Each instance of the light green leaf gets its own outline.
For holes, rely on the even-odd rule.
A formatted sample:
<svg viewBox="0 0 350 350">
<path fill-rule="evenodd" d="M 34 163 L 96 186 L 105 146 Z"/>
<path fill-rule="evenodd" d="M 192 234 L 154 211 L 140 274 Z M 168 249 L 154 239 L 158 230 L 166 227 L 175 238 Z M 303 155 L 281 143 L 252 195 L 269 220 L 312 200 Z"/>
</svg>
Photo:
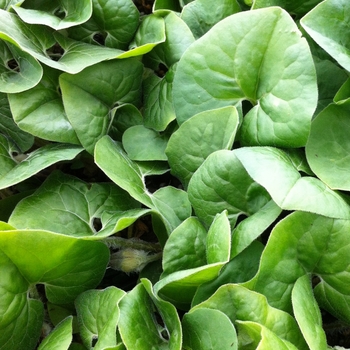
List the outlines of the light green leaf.
<svg viewBox="0 0 350 350">
<path fill-rule="evenodd" d="M 74 145 L 58 144 L 49 144 L 38 149 L 29 154 L 26 158 L 19 163 L 12 163 L 12 168 L 8 166 L 8 170 L 0 177 L 0 188 L 5 188 L 18 183 L 28 178 L 49 166 L 63 160 L 71 160 L 81 152 L 82 148 Z"/>
<path fill-rule="evenodd" d="M 247 218 L 240 222 L 232 232 L 231 251 L 231 259 L 241 252 L 246 248 L 266 230 L 278 217 L 282 212 L 281 208 L 277 206 L 275 202 L 271 200 L 258 211 Z"/>
<path fill-rule="evenodd" d="M 292 312 L 291 295 L 293 287 L 298 278 L 306 274 L 315 274 L 321 278 L 318 288 L 324 289 L 329 307 L 324 307 L 332 313 L 337 309 L 337 316 L 341 315 L 341 319 L 350 320 L 350 304 L 343 305 L 341 300 L 350 300 L 349 290 L 347 286 L 350 277 L 348 247 L 350 243 L 348 232 L 350 227 L 350 220 L 335 219 L 304 212 L 294 212 L 278 223 L 272 231 L 268 242 L 262 256 L 258 273 L 252 280 L 247 282 L 246 286 L 266 296 L 270 304 L 288 312 Z"/>
<path fill-rule="evenodd" d="M 318 177 L 331 188 L 348 191 L 350 190 L 350 180 L 348 175 L 350 170 L 349 153 L 350 155 L 350 144 L 349 140 L 350 130 L 349 116 L 350 108 L 350 99 L 338 104 L 331 104 L 327 107 L 313 120 L 310 134 L 306 149 L 307 158 L 311 168 Z"/>
<path fill-rule="evenodd" d="M 199 112 L 231 105 L 238 106 L 243 100 L 247 100 L 255 106 L 244 117 L 239 139 L 245 144 L 254 145 L 270 145 L 284 147 L 299 147 L 305 145 L 309 132 L 312 116 L 317 104 L 317 89 L 315 69 L 308 45 L 288 13 L 277 6 L 253 11 L 246 11 L 232 15 L 219 22 L 204 36 L 196 41 L 183 55 L 178 65 L 174 80 L 173 93 L 174 103 L 177 119 L 180 124 Z"/>
<path fill-rule="evenodd" d="M 22 22 L 18 16 L 0 9 L 0 38 L 15 45 L 35 58 L 39 61 L 53 68 L 73 74 L 80 72 L 85 68 L 105 60 L 113 59 L 121 56 L 125 52 L 118 49 L 115 49 L 93 45 L 71 39 L 46 26 L 29 24 Z"/>
<path fill-rule="evenodd" d="M 42 68 L 38 61 L 30 55 L 9 42 L 2 41 L 0 44 L 0 58 L 2 62 L 0 65 L 0 92 L 9 93 L 16 93 L 27 90 L 35 86 L 40 80 L 43 73 Z"/>
<path fill-rule="evenodd" d="M 293 317 L 287 313 L 278 309 L 271 307 L 268 303 L 265 296 L 247 289 L 240 285 L 232 284 L 227 284 L 220 287 L 210 298 L 191 309 L 192 311 L 204 308 L 216 309 L 226 314 L 233 323 L 237 321 L 251 321 L 264 326 L 279 337 L 292 343 L 299 349 L 307 349 L 305 342 Z"/>
<path fill-rule="evenodd" d="M 187 188 L 189 181 L 194 173 L 208 156 L 215 151 L 223 149 L 231 149 L 234 141 L 239 122 L 239 117 L 235 107 L 229 106 L 220 109 L 207 111 L 200 113 L 183 123 L 178 130 L 173 133 L 170 138 L 166 149 L 166 153 L 171 169 L 172 174 L 178 177 Z"/>
<path fill-rule="evenodd" d="M 14 121 L 10 108 L 7 96 L 8 95 L 0 93 L 0 133 L 4 135 L 7 139 L 12 141 L 19 149 L 19 151 L 24 152 L 31 148 L 34 142 L 34 136 L 21 130 Z"/>
<path fill-rule="evenodd" d="M 265 189 L 252 180 L 238 159 L 232 151 L 223 150 L 212 153 L 208 157 L 193 175 L 188 186 L 188 192 L 190 201 L 199 219 L 208 227 L 212 222 L 217 213 L 227 210 L 230 223 L 233 229 L 239 216 L 244 215 L 248 216 L 253 214 L 262 208 L 270 199 L 268 194 Z"/>
<path fill-rule="evenodd" d="M 34 24 L 40 24 L 48 26 L 56 30 L 60 30 L 86 22 L 90 17 L 92 13 L 92 7 L 91 0 L 82 0 L 78 2 L 67 0 L 59 0 L 47 2 L 47 1 L 26 0 L 22 6 L 14 6 L 12 7 L 22 20 L 27 23 Z"/>
<path fill-rule="evenodd" d="M 142 18 L 142 21 L 135 35 L 134 41 L 130 44 L 129 49 L 131 49 L 120 57 L 124 58 L 127 57 L 143 55 L 149 52 L 157 45 L 164 42 L 166 40 L 165 31 L 165 23 L 163 18 L 156 16 L 149 15 Z"/>
<path fill-rule="evenodd" d="M 301 19 L 300 23 L 313 40 L 327 52 L 343 67 L 348 71 L 350 71 L 350 62 L 349 53 L 350 47 L 348 39 L 348 25 L 350 21 L 350 3 L 346 0 L 326 0 L 315 7 Z"/>
<path fill-rule="evenodd" d="M 319 3 L 323 0 L 253 0 L 253 4 L 252 9 L 257 9 L 267 7 L 275 6 L 279 6 L 283 8 L 287 11 L 292 14 L 301 16 L 308 12 Z"/>
<path fill-rule="evenodd" d="M 170 235 L 163 249 L 163 258 L 162 262 L 163 270 L 162 278 L 174 272 L 198 267 L 206 264 L 206 240 L 207 232 L 205 229 L 196 217 L 190 217 L 177 227 Z"/>
<path fill-rule="evenodd" d="M 73 317 L 69 316 L 63 321 L 54 328 L 51 332 L 41 343 L 38 348 L 38 350 L 68 350 L 72 340 L 72 323 Z"/>
<path fill-rule="evenodd" d="M 0 326 L 2 333 L 0 340 L 0 349 L 34 349 L 38 340 L 43 320 L 43 304 L 38 300 L 33 299 L 37 293 L 35 284 L 39 283 L 45 285 L 46 296 L 49 301 L 56 304 L 71 304 L 79 294 L 88 289 L 96 287 L 104 275 L 109 258 L 109 250 L 103 243 L 86 241 L 45 231 L 33 230 L 5 230 L 0 233 L 0 262 L 2 274 L 0 285 L 2 300 L 0 307 Z"/>
<path fill-rule="evenodd" d="M 350 207 L 338 193 L 330 189 L 322 182 L 316 178 L 306 176 L 302 177 L 293 165 L 289 157 L 283 151 L 276 148 L 264 147 L 249 147 L 237 149 L 233 151 L 249 174 L 256 182 L 265 187 L 277 205 L 286 210 L 300 210 L 336 218 L 350 219 Z"/>
<path fill-rule="evenodd" d="M 175 272 L 163 278 L 158 282 L 154 286 L 155 293 L 165 300 L 169 301 L 178 308 L 184 310 L 188 310 L 198 287 L 204 283 L 214 280 L 218 275 L 225 262 L 221 263 L 218 263 L 206 265 L 195 268 Z"/>
<path fill-rule="evenodd" d="M 137 8 L 132 0 L 116 0 L 112 1 L 106 0 L 92 0 L 93 12 L 91 18 L 86 22 L 80 26 L 72 28 L 69 31 L 70 36 L 75 39 L 97 44 L 102 44 L 108 47 L 125 50 L 127 50 L 128 45 L 133 38 L 138 27 L 140 14 Z"/>
<path fill-rule="evenodd" d="M 218 349 L 223 350 L 238 350 L 237 344 L 238 345 L 236 330 L 230 320 L 225 314 L 218 310 L 210 309 L 203 309 L 205 308 L 191 311 L 183 316 L 182 324 L 184 335 L 183 345 L 186 349 L 207 350 L 214 350 Z"/>
<path fill-rule="evenodd" d="M 9 219 L 9 223 L 15 227 L 19 228 L 42 229 L 67 235 L 76 236 L 94 236 L 100 229 L 100 227 L 93 227 L 101 225 L 104 230 L 103 214 L 105 211 L 124 210 L 140 206 L 127 193 L 113 184 L 105 183 L 100 183 L 88 184 L 74 177 L 66 175 L 58 171 L 51 174 L 37 191 L 32 195 L 22 200 L 17 206 Z M 110 230 L 109 235 L 114 234 L 113 230 Z"/>
<path fill-rule="evenodd" d="M 166 161 L 167 157 L 165 151 L 167 144 L 168 138 L 164 135 L 162 135 L 154 130 L 146 128 L 142 125 L 137 125 L 129 128 L 124 132 L 122 140 L 124 149 L 125 149 L 130 159 L 140 161 L 146 161 L 155 160 Z"/>
<path fill-rule="evenodd" d="M 159 73 L 162 79 L 152 76 L 145 80 L 144 112 L 145 126 L 162 132 L 170 122 L 175 119 L 175 115 L 172 103 L 172 85 L 176 64 L 186 49 L 194 42 L 194 38 L 190 30 L 183 20 L 173 12 L 169 12 L 164 18 L 165 24 L 165 34 L 166 38 L 165 42 L 158 45 L 149 53 L 145 55 L 143 60 L 146 66 Z M 162 68 L 162 64 L 167 71 L 165 73 L 161 73 Z"/>
<path fill-rule="evenodd" d="M 120 301 L 126 293 L 118 288 L 112 286 L 102 290 L 90 290 L 83 293 L 75 300 L 80 332 L 84 345 L 90 350 L 94 340 L 97 341 L 94 346 L 94 350 L 102 350 L 108 347 L 116 346 L 117 344 L 116 329 L 120 313 L 118 305 Z"/>
<path fill-rule="evenodd" d="M 132 59 L 128 60 L 118 60 L 103 62 L 87 68 L 83 72 L 74 75 L 62 74 L 59 79 L 62 92 L 63 103 L 67 116 L 73 127 L 82 145 L 86 148 L 88 152 L 93 153 L 94 147 L 98 139 L 107 134 L 111 123 L 111 111 L 115 106 L 125 103 L 139 104 L 140 98 L 141 80 L 143 67 L 139 61 Z M 77 101 L 82 101 L 78 105 Z"/>
<path fill-rule="evenodd" d="M 276 334 L 272 332 L 267 328 L 255 322 L 247 321 L 237 321 L 239 347 L 251 349 L 259 349 L 263 350 L 268 349 L 291 350 L 296 350 L 299 349 L 291 343 L 283 339 L 279 338 Z"/>
<path fill-rule="evenodd" d="M 296 281 L 292 291 L 292 303 L 294 314 L 303 335 L 311 350 L 327 350 L 327 341 L 325 333 L 322 327 L 322 321 L 320 309 L 314 297 L 311 286 L 310 276 L 304 275 Z"/>
<path fill-rule="evenodd" d="M 197 39 L 203 35 L 212 27 L 223 19 L 233 14 L 241 11 L 239 4 L 234 0 L 222 0 L 216 1 L 214 9 L 212 5 L 212 1 L 208 0 L 197 0 L 190 3 L 184 7 L 181 13 L 181 18 L 184 20 L 191 30 L 195 37 Z"/>
<path fill-rule="evenodd" d="M 169 342 L 162 334 L 163 327 L 158 323 L 154 313 L 155 311 L 155 306 L 144 285 L 140 283 L 122 299 L 120 303 L 120 312 L 119 329 L 123 342 L 127 349 L 149 350 L 152 349 L 162 350 L 169 349 Z M 175 346 L 174 350 L 178 348 Z"/>
<path fill-rule="evenodd" d="M 255 241 L 248 247 L 226 264 L 225 264 L 217 278 L 210 282 L 202 284 L 197 290 L 192 302 L 192 307 L 204 301 L 214 294 L 217 289 L 224 284 L 233 283 L 240 283 L 245 282 L 254 277 L 258 270 L 260 259 L 264 247 L 261 242 Z"/>
<path fill-rule="evenodd" d="M 3 9 L 9 11 L 12 6 L 16 5 L 20 6 L 24 1 L 25 0 L 0 0 L 0 9 Z"/>
<path fill-rule="evenodd" d="M 169 350 L 178 350 L 182 349 L 182 331 L 178 313 L 174 305 L 161 299 L 154 293 L 152 285 L 150 281 L 142 277 L 141 282 L 155 305 L 164 323 L 163 335 L 169 340 L 168 347 Z"/>
<path fill-rule="evenodd" d="M 231 231 L 230 224 L 227 215 L 227 211 L 217 214 L 213 221 L 212 225 L 210 227 L 207 235 L 206 246 L 206 253 L 207 263 L 210 264 L 224 262 L 228 261 L 230 259 Z"/>
<path fill-rule="evenodd" d="M 64 143 L 80 144 L 76 134 L 71 124 L 67 118 L 63 105 L 58 79 L 61 72 L 45 66 L 43 77 L 39 83 L 30 90 L 15 94 L 9 94 L 8 97 L 13 117 L 18 126 L 23 130 L 37 137 L 47 140 Z"/>
</svg>

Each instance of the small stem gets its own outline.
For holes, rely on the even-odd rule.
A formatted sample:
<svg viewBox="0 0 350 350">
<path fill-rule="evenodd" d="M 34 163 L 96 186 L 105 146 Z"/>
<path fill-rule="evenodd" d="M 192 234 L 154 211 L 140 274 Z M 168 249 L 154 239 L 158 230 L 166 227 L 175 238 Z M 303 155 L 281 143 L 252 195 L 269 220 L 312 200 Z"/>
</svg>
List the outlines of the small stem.
<svg viewBox="0 0 350 350">
<path fill-rule="evenodd" d="M 157 241 L 157 243 L 153 243 L 144 241 L 134 238 L 127 239 L 120 237 L 114 236 L 112 237 L 108 237 L 104 239 L 105 244 L 110 248 L 115 249 L 121 249 L 130 248 L 138 250 L 142 250 L 150 252 L 159 252 L 162 250 L 160 245 Z"/>
</svg>

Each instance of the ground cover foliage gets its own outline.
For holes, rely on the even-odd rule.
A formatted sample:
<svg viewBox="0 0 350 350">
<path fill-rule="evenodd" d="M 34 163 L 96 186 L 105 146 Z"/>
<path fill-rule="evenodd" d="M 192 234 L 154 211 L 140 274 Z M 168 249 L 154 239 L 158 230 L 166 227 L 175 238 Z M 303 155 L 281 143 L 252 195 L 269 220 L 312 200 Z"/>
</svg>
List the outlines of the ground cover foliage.
<svg viewBox="0 0 350 350">
<path fill-rule="evenodd" d="M 116 0 L 84 0 L 76 1 L 8 0 L 0 2 L 0 329 L 0 350 L 87 350 L 130 350 L 321 349 L 348 347 L 350 316 L 350 121 L 350 45 L 349 41 L 350 7 L 349 0 L 215 0 L 166 0 L 146 1 Z"/>
</svg>

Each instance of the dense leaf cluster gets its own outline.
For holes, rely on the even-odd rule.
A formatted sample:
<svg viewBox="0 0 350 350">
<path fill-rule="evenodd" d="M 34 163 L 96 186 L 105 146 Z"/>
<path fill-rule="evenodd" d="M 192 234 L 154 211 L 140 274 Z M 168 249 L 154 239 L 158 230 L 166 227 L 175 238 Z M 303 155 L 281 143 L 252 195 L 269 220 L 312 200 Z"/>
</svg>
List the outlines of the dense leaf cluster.
<svg viewBox="0 0 350 350">
<path fill-rule="evenodd" d="M 0 326 L 0 350 L 85 350 L 149 350 L 302 349 L 321 350 L 329 348 L 321 313 L 326 313 L 345 326 L 350 324 L 350 140 L 350 50 L 350 4 L 348 0 L 193 0 L 156 0 L 151 10 L 150 2 L 126 0 L 9 0 L 0 2 Z M 131 279 L 137 274 L 137 285 L 114 282 L 117 278 Z"/>
</svg>

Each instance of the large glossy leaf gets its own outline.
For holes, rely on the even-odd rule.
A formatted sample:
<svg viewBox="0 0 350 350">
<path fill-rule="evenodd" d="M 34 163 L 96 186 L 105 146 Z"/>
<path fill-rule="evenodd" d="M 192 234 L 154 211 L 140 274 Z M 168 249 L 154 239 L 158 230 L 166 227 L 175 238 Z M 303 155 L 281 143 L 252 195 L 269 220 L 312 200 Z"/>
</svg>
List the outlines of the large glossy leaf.
<svg viewBox="0 0 350 350">
<path fill-rule="evenodd" d="M 83 293 L 75 300 L 78 318 L 80 332 L 84 345 L 89 349 L 93 343 L 94 345 L 94 350 L 102 350 L 108 347 L 116 346 L 117 344 L 116 327 L 119 320 L 120 312 L 118 304 L 126 293 L 118 288 L 112 286 L 102 290 L 90 290 Z"/>
<path fill-rule="evenodd" d="M 177 131 L 172 134 L 167 145 L 166 152 L 171 169 L 172 174 L 178 177 L 187 188 L 189 181 L 194 173 L 208 156 L 215 151 L 223 149 L 231 149 L 235 137 L 239 122 L 239 118 L 236 108 L 231 106 L 215 110 L 207 111 L 200 113 L 182 124 Z"/>
<path fill-rule="evenodd" d="M 79 26 L 74 27 L 69 29 L 69 36 L 77 40 L 95 44 L 104 45 L 108 47 L 124 50 L 128 48 L 129 43 L 134 36 L 139 24 L 139 12 L 132 0 L 116 0 L 112 1 L 106 0 L 92 0 L 93 9 L 91 18 L 87 21 Z"/>
<path fill-rule="evenodd" d="M 202 308 L 188 313 L 184 315 L 182 322 L 184 337 L 183 345 L 185 348 L 201 350 L 212 350 L 216 349 L 227 350 L 238 350 L 238 344 L 236 331 L 231 321 L 225 314 L 218 310 L 210 309 L 206 309 Z"/>
<path fill-rule="evenodd" d="M 70 160 L 77 156 L 82 150 L 80 146 L 61 144 L 49 144 L 38 149 L 32 152 L 21 161 L 19 163 L 10 158 L 9 154 L 5 154 L 7 169 L 0 178 L 0 188 L 5 188 L 18 183 L 28 178 L 49 166 L 60 161 Z M 4 153 L 2 153 L 2 157 L 4 157 Z"/>
<path fill-rule="evenodd" d="M 306 148 L 307 158 L 311 168 L 318 177 L 332 189 L 336 189 L 350 191 L 350 180 L 348 175 L 350 170 L 349 154 L 350 150 L 350 144 L 349 140 L 350 128 L 349 118 L 350 106 L 350 99 L 341 103 L 335 104 L 331 104 L 327 107 L 313 120 L 309 139 Z"/>
<path fill-rule="evenodd" d="M 14 6 L 12 7 L 24 22 L 34 24 L 42 24 L 51 27 L 56 30 L 60 30 L 83 23 L 89 19 L 92 13 L 92 5 L 91 0 L 81 0 L 78 2 L 67 0 L 54 0 L 49 2 L 42 0 L 27 0 L 20 6 Z"/>
<path fill-rule="evenodd" d="M 212 153 L 208 157 L 194 174 L 191 179 L 188 188 L 189 198 L 196 213 L 200 220 L 207 226 L 209 226 L 217 213 L 227 210 L 231 226 L 233 228 L 239 216 L 244 215 L 248 216 L 253 214 L 263 207 L 270 199 L 268 194 L 265 189 L 252 180 L 238 159 L 232 151 L 223 150 Z"/>
<path fill-rule="evenodd" d="M 60 172 L 55 172 L 50 175 L 41 187 L 32 195 L 22 200 L 17 206 L 9 219 L 9 223 L 15 227 L 19 228 L 42 229 L 73 236 L 93 236 L 101 229 L 103 230 L 105 225 L 103 213 L 117 210 L 121 211 L 136 208 L 140 205 L 135 201 L 123 190 L 115 186 L 108 183 L 102 183 L 88 184 L 74 177 L 66 175 Z M 110 235 L 114 233 L 112 225 L 109 233 Z M 103 227 L 93 227 L 99 224 Z"/>
<path fill-rule="evenodd" d="M 127 103 L 138 105 L 140 101 L 140 95 L 142 72 L 142 64 L 137 60 L 130 59 L 126 60 L 102 62 L 86 69 L 80 73 L 75 75 L 64 73 L 59 78 L 64 107 L 68 118 L 72 125 L 82 145 L 92 154 L 96 141 L 108 132 L 112 119 L 111 111 L 115 106 Z M 76 101 L 80 101 L 79 105 Z"/>
<path fill-rule="evenodd" d="M 243 99 L 250 101 L 254 106 L 244 118 L 240 136 L 242 142 L 251 145 L 269 145 L 285 147 L 299 147 L 305 145 L 309 132 L 312 116 L 317 104 L 317 88 L 315 70 L 309 48 L 290 16 L 282 8 L 273 7 L 254 11 L 246 11 L 232 15 L 218 23 L 204 36 L 196 41 L 183 55 L 178 65 L 174 80 L 174 104 L 178 122 L 182 123 L 199 112 L 231 105 L 239 105 Z"/>
<path fill-rule="evenodd" d="M 37 60 L 11 43 L 2 41 L 0 44 L 0 58 L 2 62 L 0 65 L 0 92 L 9 93 L 16 93 L 30 89 L 39 82 L 43 74 L 41 66 Z"/>
<path fill-rule="evenodd" d="M 312 38 L 319 45 L 327 52 L 343 67 L 348 71 L 350 70 L 350 62 L 349 51 L 350 47 L 348 39 L 348 27 L 350 20 L 350 3 L 346 0 L 325 0 L 313 9 L 301 19 L 301 24 L 306 31 Z"/>
<path fill-rule="evenodd" d="M 198 310 L 203 308 L 216 309 L 227 315 L 232 322 L 241 321 L 251 321 L 264 326 L 274 333 L 279 337 L 292 343 L 299 349 L 307 349 L 307 347 L 294 318 L 285 312 L 274 308 L 269 305 L 264 295 L 251 291 L 239 285 L 233 284 L 226 284 L 219 288 L 209 299 L 191 309 Z"/>
<path fill-rule="evenodd" d="M 280 149 L 268 147 L 247 147 L 234 150 L 234 152 L 246 170 L 253 179 L 267 190 L 277 205 L 286 210 L 298 210 L 305 211 L 336 218 L 350 219 L 350 207 L 344 199 L 336 192 L 327 187 L 323 182 L 316 178 L 307 176 L 302 177 L 292 163 L 290 158 Z"/>
<path fill-rule="evenodd" d="M 197 39 L 203 35 L 214 25 L 223 19 L 234 13 L 240 12 L 241 9 L 239 5 L 236 1 L 228 0 L 220 0 L 215 2 L 215 7 L 212 6 L 212 2 L 209 0 L 196 0 L 186 5 L 183 9 L 181 13 L 181 17 L 187 24 L 191 30 L 195 37 Z"/>
<path fill-rule="evenodd" d="M 93 45 L 68 38 L 58 32 L 53 32 L 53 30 L 47 26 L 28 24 L 21 21 L 18 16 L 0 9 L 0 38 L 10 42 L 29 54 L 41 62 L 53 68 L 73 74 L 80 72 L 85 68 L 105 60 L 116 58 L 125 53 L 119 49 L 115 49 Z"/>
<path fill-rule="evenodd" d="M 12 114 L 15 121 L 20 128 L 25 131 L 40 138 L 51 141 L 65 143 L 80 144 L 75 132 L 64 110 L 58 79 L 61 72 L 45 66 L 43 77 L 39 83 L 31 89 L 22 93 L 10 94 L 8 96 Z"/>
<path fill-rule="evenodd" d="M 2 296 L 0 306 L 0 327 L 1 331 L 0 344 L 0 350 L 11 349 L 17 350 L 26 349 L 34 349 L 38 340 L 43 320 L 43 303 L 38 299 L 35 284 L 39 283 L 45 285 L 46 296 L 49 301 L 56 304 L 71 304 L 77 296 L 84 291 L 97 285 L 103 277 L 109 258 L 109 250 L 102 242 L 91 242 L 57 234 L 48 231 L 30 230 L 10 230 L 0 231 L 0 260 L 2 275 L 0 286 Z"/>
<path fill-rule="evenodd" d="M 144 94 L 144 108 L 145 126 L 152 128 L 159 131 L 163 131 L 170 122 L 175 119 L 175 114 L 172 103 L 172 87 L 175 68 L 177 63 L 184 52 L 194 41 L 194 37 L 185 22 L 174 13 L 170 12 L 164 17 L 165 27 L 165 34 L 166 38 L 165 42 L 158 45 L 148 54 L 144 58 L 145 65 L 151 68 L 159 74 L 162 78 L 152 75 L 146 79 L 144 85 L 145 89 Z M 165 72 L 161 72 L 163 69 L 161 65 L 165 66 Z"/>
<path fill-rule="evenodd" d="M 294 212 L 276 225 L 271 234 L 267 245 L 263 253 L 258 273 L 251 281 L 247 282 L 247 286 L 265 295 L 271 305 L 290 312 L 292 311 L 291 295 L 293 287 L 298 278 L 308 273 L 318 275 L 321 280 L 317 287 L 328 303 L 322 306 L 337 316 L 348 321 L 350 320 L 350 295 L 347 286 L 350 275 L 349 270 L 349 258 L 347 250 L 350 243 L 348 234 L 350 221 L 329 218 L 306 212 Z"/>
</svg>

